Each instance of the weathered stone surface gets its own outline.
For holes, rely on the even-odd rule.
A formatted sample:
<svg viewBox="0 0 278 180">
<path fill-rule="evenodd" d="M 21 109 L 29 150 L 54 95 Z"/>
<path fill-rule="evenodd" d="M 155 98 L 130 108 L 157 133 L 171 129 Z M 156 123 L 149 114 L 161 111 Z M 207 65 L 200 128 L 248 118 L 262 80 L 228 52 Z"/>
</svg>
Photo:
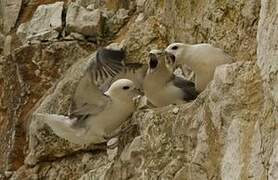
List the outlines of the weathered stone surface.
<svg viewBox="0 0 278 180">
<path fill-rule="evenodd" d="M 23 150 L 26 144 L 25 135 L 28 124 L 27 120 L 30 112 L 35 105 L 48 89 L 54 85 L 56 80 L 78 59 L 88 55 L 95 47 L 85 43 L 79 44 L 74 41 L 70 41 L 66 42 L 61 42 L 37 44 L 26 45 L 16 50 L 11 55 L 4 58 L 4 61 L 1 62 L 2 66 L 2 72 L 0 80 L 1 105 L 0 110 L 1 114 L 0 129 L 0 171 L 9 170 L 14 171 L 23 164 L 24 157 Z"/>
<path fill-rule="evenodd" d="M 133 0 L 104 0 L 105 4 L 105 8 L 106 7 L 111 10 L 116 11 L 122 8 L 127 9 L 132 9 Z"/>
<path fill-rule="evenodd" d="M 77 0 L 76 3 L 84 7 L 88 7 L 88 6 L 93 4 L 95 8 L 94 9 L 98 8 L 104 5 L 105 1 L 104 3 L 104 0 Z"/>
<path fill-rule="evenodd" d="M 71 97 L 75 88 L 76 84 L 80 79 L 83 73 L 88 66 L 90 61 L 93 58 L 85 58 L 87 59 L 78 62 L 69 70 L 65 76 L 51 91 L 50 95 L 46 97 L 42 103 L 38 105 L 37 110 L 33 114 L 31 121 L 30 127 L 31 131 L 29 134 L 29 150 L 27 158 L 25 159 L 25 163 L 29 165 L 34 165 L 40 161 L 44 161 L 48 159 L 52 159 L 65 156 L 79 150 L 87 148 L 79 145 L 72 144 L 65 140 L 56 136 L 46 124 L 44 124 L 44 120 L 36 117 L 35 113 L 37 112 L 41 113 L 60 114 L 64 114 L 66 115 L 70 107 Z M 95 57 L 95 54 L 91 55 Z"/>
<path fill-rule="evenodd" d="M 22 4 L 22 0 L 1 0 L 0 7 L 1 12 L 0 15 L 2 15 L 2 21 L 3 25 L 1 27 L 3 28 L 3 32 L 8 34 L 15 25 L 17 21 L 21 8 Z"/>
<path fill-rule="evenodd" d="M 184 0 L 160 1 L 146 0 L 144 4 L 144 14 L 148 16 L 154 15 L 159 19 L 161 23 L 165 25 L 168 32 L 168 41 L 171 42 L 176 41 L 190 43 L 208 42 L 213 44 L 228 51 L 228 53 L 234 56 L 239 60 L 256 60 L 256 48 L 257 44 L 256 40 L 256 36 L 259 14 L 260 4 L 260 0 L 241 0 L 237 1 L 231 0 L 217 0 L 208 2 L 201 0 Z"/>
<path fill-rule="evenodd" d="M 120 41 L 122 46 L 126 51 L 127 56 L 129 61 L 136 62 L 140 62 L 145 63 L 147 59 L 149 50 L 152 48 L 161 48 L 166 46 L 167 42 L 167 31 L 165 27 L 165 26 L 158 21 L 156 17 L 149 17 L 146 21 L 138 22 L 131 24 L 127 24 L 128 29 L 124 31 L 120 32 L 119 38 L 115 41 Z"/>
<path fill-rule="evenodd" d="M 271 167 L 276 166 L 277 160 L 269 160 L 271 149 L 274 148 L 273 140 L 277 139 L 277 135 L 270 135 L 269 132 L 274 127 L 273 119 L 273 115 L 262 112 L 264 101 L 262 81 L 260 77 L 259 70 L 254 63 L 241 63 L 226 65 L 218 68 L 214 80 L 206 91 L 200 95 L 196 101 L 184 105 L 159 108 L 136 113 L 133 117 L 133 123 L 139 126 L 139 135 L 134 138 L 131 143 L 124 144 L 124 148 L 115 160 L 112 166 L 99 172 L 99 174 L 93 173 L 88 173 L 87 177 L 106 177 L 103 179 L 139 179 L 205 179 L 247 179 L 252 176 L 256 179 L 266 179 L 268 170 L 264 165 L 270 163 Z M 120 139 L 122 144 L 124 139 L 130 139 L 131 134 L 125 134 Z M 277 158 L 273 151 L 272 155 L 273 159 Z"/>
<path fill-rule="evenodd" d="M 125 23 L 127 23 L 127 22 L 129 18 L 129 10 L 123 9 L 119 9 L 112 17 L 107 20 L 105 24 L 106 26 L 107 32 L 108 30 L 109 35 L 114 35 L 122 28 Z"/>
<path fill-rule="evenodd" d="M 23 23 L 19 26 L 17 30 L 17 34 L 24 43 L 24 41 L 39 40 L 44 41 L 56 39 L 59 35 L 59 34 L 62 30 L 62 14 L 64 2 L 57 2 L 56 3 L 47 5 L 42 5 L 38 7 L 33 16 L 30 22 Z"/>
<path fill-rule="evenodd" d="M 18 171 L 18 172 L 11 177 L 11 180 L 38 179 L 46 179 L 50 180 L 65 179 L 63 180 L 70 179 L 77 179 L 87 172 L 92 169 L 96 169 L 101 168 L 106 165 L 107 159 L 103 153 L 104 152 L 100 152 L 94 151 L 96 152 L 82 152 L 68 156 L 68 158 L 64 158 L 51 162 L 52 161 L 45 162 L 32 168 L 29 168 L 23 165 Z"/>
<path fill-rule="evenodd" d="M 208 42 L 223 48 L 240 61 L 245 61 L 219 67 L 211 84 L 194 102 L 178 106 L 170 106 L 162 108 L 142 110 L 135 113 L 131 119 L 123 125 L 130 129 L 121 135 L 117 149 L 110 152 L 89 150 L 102 147 L 82 147 L 71 144 L 53 134 L 51 130 L 35 116 L 33 112 L 42 112 L 67 113 L 68 105 L 75 83 L 89 63 L 87 58 L 83 59 L 74 56 L 76 52 L 87 52 L 84 47 L 70 48 L 66 46 L 51 51 L 47 48 L 50 44 L 40 48 L 33 44 L 13 59 L 3 61 L 5 82 L 0 78 L 1 107 L 0 112 L 0 171 L 7 170 L 5 174 L 9 175 L 20 166 L 22 167 L 13 173 L 12 179 L 106 179 L 172 179 L 176 180 L 195 179 L 277 179 L 278 166 L 277 153 L 277 123 L 277 44 L 277 2 L 273 0 L 260 1 L 256 0 L 217 0 L 208 2 L 200 0 L 175 0 L 171 1 L 149 0 L 136 1 L 137 10 L 130 9 L 135 1 L 107 1 L 99 7 L 101 12 L 106 12 L 105 7 L 111 10 L 105 15 L 108 21 L 112 21 L 111 17 L 116 17 L 117 11 L 122 8 L 129 10 L 129 16 L 120 27 L 111 27 L 116 34 L 111 39 L 125 49 L 129 62 L 145 62 L 150 48 L 163 48 L 171 41 L 180 41 L 190 43 Z M 22 154 L 22 148 L 15 149 L 25 144 L 23 131 L 19 131 L 29 110 L 32 116 L 30 126 L 26 124 L 29 141 L 26 154 Z M 79 5 L 84 6 L 105 1 L 79 0 Z M 37 4 L 48 3 L 56 0 L 43 1 L 31 0 Z M 64 75 L 54 87 L 51 83 L 62 75 Z M 84 16 L 93 12 L 84 9 Z M 45 95 L 37 105 L 33 105 L 44 95 Z M 63 63 L 57 65 L 60 59 L 64 59 Z M 68 66 L 76 62 L 67 72 Z M 256 39 L 259 16 L 260 20 Z M 25 157 L 25 165 L 21 166 L 23 161 Z M 258 12 L 262 4 L 261 13 Z M 46 89 L 53 88 L 46 93 Z M 114 157 L 115 152 L 119 153 Z M 59 73 L 61 68 L 63 73 Z"/>
<path fill-rule="evenodd" d="M 274 144 L 273 150 L 270 160 L 270 166 L 269 170 L 268 177 L 269 180 L 273 180 L 278 179 L 278 170 L 277 172 L 278 166 L 278 141 L 277 138 Z"/>
<path fill-rule="evenodd" d="M 261 6 L 262 4 L 260 15 L 260 19 L 259 23 L 257 41 L 258 39 L 258 64 L 262 70 L 261 73 L 265 81 L 265 88 L 266 94 L 268 94 L 272 97 L 275 104 L 276 108 L 277 117 L 276 122 L 278 122 L 278 36 L 277 38 L 278 32 L 278 27 L 277 29 L 278 23 L 278 2 L 274 0 L 267 0 L 262 2 Z"/>
<path fill-rule="evenodd" d="M 86 36 L 97 36 L 102 34 L 103 19 L 101 13 L 102 12 L 98 9 L 91 11 L 87 10 L 83 7 L 75 3 L 70 3 L 68 7 L 66 19 L 66 30 L 68 33 L 72 32 L 76 32 L 82 34 Z"/>
<path fill-rule="evenodd" d="M 10 55 L 12 51 L 12 37 L 13 36 L 9 35 L 5 37 L 5 40 L 3 50 L 3 55 L 6 56 Z"/>
</svg>

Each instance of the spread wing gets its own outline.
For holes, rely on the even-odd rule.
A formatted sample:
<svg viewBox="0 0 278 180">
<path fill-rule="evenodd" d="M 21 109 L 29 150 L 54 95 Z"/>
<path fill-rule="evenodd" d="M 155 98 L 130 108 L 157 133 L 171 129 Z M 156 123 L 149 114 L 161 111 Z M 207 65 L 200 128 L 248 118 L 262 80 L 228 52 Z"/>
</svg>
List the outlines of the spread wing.
<svg viewBox="0 0 278 180">
<path fill-rule="evenodd" d="M 81 79 L 77 85 L 75 92 L 73 96 L 73 102 L 71 108 L 70 114 L 70 118 L 77 117 L 78 121 L 79 124 L 89 116 L 98 114 L 99 113 L 104 110 L 111 101 L 110 97 L 109 97 L 104 94 L 100 90 L 92 80 L 91 76 L 89 71 L 87 71 Z"/>
<path fill-rule="evenodd" d="M 124 51 L 120 50 L 116 50 L 103 48 L 98 50 L 95 57 L 91 61 L 91 63 L 84 75 L 79 82 L 74 93 L 72 107 L 71 105 L 70 117 L 77 117 L 78 120 L 76 124 L 81 124 L 88 116 L 95 115 L 103 111 L 111 101 L 110 97 L 105 95 L 104 93 L 110 86 L 114 82 L 118 79 L 125 78 L 132 80 L 136 85 L 137 83 L 139 88 L 141 86 L 146 69 L 145 69 L 143 64 L 135 63 L 125 64 L 125 55 Z"/>
<path fill-rule="evenodd" d="M 186 101 L 190 101 L 196 99 L 199 93 L 197 92 L 195 88 L 195 84 L 191 81 L 189 81 L 183 78 L 176 76 L 174 76 L 173 83 L 175 86 L 181 89 L 182 89 L 182 90 L 184 94 L 184 100 Z"/>
<path fill-rule="evenodd" d="M 125 63 L 126 59 L 126 58 L 125 54 L 123 50 L 116 50 L 104 48 L 98 50 L 95 58 L 92 62 L 89 68 L 89 70 L 91 74 L 92 79 L 95 83 L 103 92 L 107 90 L 113 82 L 119 79 L 124 78 L 132 80 L 138 88 L 141 88 L 143 80 L 144 77 L 147 69 L 147 66 L 143 64 L 137 63 Z"/>
</svg>

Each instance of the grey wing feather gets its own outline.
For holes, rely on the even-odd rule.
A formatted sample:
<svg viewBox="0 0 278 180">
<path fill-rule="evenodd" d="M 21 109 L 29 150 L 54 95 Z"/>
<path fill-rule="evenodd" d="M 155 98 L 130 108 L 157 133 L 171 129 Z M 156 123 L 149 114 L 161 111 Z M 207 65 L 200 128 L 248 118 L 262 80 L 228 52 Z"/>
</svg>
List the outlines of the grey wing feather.
<svg viewBox="0 0 278 180">
<path fill-rule="evenodd" d="M 136 84 L 140 87 L 142 83 L 144 75 L 147 69 L 142 64 L 136 63 L 125 64 L 125 53 L 121 50 L 105 49 L 105 48 L 97 51 L 95 58 L 91 63 L 84 75 L 79 82 L 76 88 L 75 93 L 73 97 L 73 102 L 71 107 L 70 116 L 78 118 L 78 122 L 82 121 L 90 115 L 95 115 L 99 113 L 104 110 L 111 101 L 110 97 L 109 97 L 102 93 L 104 92 L 109 88 L 112 83 L 118 79 L 125 78 L 132 80 Z"/>
<path fill-rule="evenodd" d="M 173 84 L 177 87 L 181 89 L 184 93 L 184 100 L 186 101 L 190 101 L 196 99 L 196 97 L 197 97 L 199 93 L 197 92 L 195 88 L 195 84 L 191 81 L 189 81 L 180 77 L 176 76 L 173 79 Z"/>
<path fill-rule="evenodd" d="M 92 79 L 97 86 L 101 85 L 102 84 L 108 80 L 106 79 L 110 79 L 116 76 L 116 74 L 120 73 L 122 69 L 124 66 L 124 61 L 125 55 L 124 51 L 120 50 L 107 49 L 103 48 L 104 49 L 100 49 L 97 51 L 95 59 L 91 62 L 89 69 Z"/>
<path fill-rule="evenodd" d="M 90 72 L 87 71 L 81 79 L 78 84 L 76 88 L 75 92 L 73 96 L 73 104 L 72 102 L 70 117 L 77 117 L 78 119 L 78 123 L 83 120 L 90 115 L 95 115 L 99 113 L 104 110 L 111 100 L 109 97 L 102 93 L 98 87 L 93 83 L 91 79 Z"/>
<path fill-rule="evenodd" d="M 133 81 L 136 87 L 137 88 L 142 90 L 142 86 L 145 75 L 147 71 L 147 66 L 143 64 L 137 63 L 128 63 L 130 64 L 126 64 L 122 69 L 122 71 L 115 76 L 114 77 L 111 81 L 114 82 L 115 80 L 124 78 Z M 107 90 L 109 86 L 108 87 L 107 85 L 102 87 L 103 90 Z"/>
<path fill-rule="evenodd" d="M 103 48 L 98 50 L 95 58 L 92 62 L 89 68 L 89 71 L 91 75 L 92 79 L 96 85 L 100 88 L 102 92 L 105 92 L 109 88 L 112 83 L 119 79 L 125 78 L 133 81 L 137 87 L 137 88 L 141 88 L 144 76 L 148 68 L 144 65 L 139 63 L 125 63 L 125 58 L 126 60 L 125 54 L 123 50 L 116 50 Z"/>
</svg>

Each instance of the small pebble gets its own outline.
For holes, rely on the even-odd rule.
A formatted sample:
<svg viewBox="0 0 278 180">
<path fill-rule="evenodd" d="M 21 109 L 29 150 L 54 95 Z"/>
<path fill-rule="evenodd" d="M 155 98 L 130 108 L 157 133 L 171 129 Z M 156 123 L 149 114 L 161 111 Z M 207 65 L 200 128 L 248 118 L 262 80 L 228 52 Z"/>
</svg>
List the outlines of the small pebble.
<svg viewBox="0 0 278 180">
<path fill-rule="evenodd" d="M 173 110 L 173 113 L 176 114 L 179 112 L 179 108 L 177 107 L 176 106 Z"/>
</svg>

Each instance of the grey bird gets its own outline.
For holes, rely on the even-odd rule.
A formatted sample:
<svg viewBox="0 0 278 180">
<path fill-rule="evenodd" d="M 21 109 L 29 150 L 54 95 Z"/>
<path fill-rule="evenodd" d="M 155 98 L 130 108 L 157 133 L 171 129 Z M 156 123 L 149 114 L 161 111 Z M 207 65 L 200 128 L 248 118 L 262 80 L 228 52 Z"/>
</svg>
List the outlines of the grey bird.
<svg viewBox="0 0 278 180">
<path fill-rule="evenodd" d="M 132 72 L 132 74 L 136 74 L 137 64 L 123 64 L 124 56 L 123 51 L 119 50 L 99 49 L 90 66 L 79 82 L 73 96 L 73 100 L 69 116 L 52 114 L 48 114 L 48 120 L 45 121 L 58 136 L 76 144 L 95 144 L 105 142 L 110 138 L 117 134 L 121 125 L 136 109 L 134 99 L 138 97 L 139 93 L 134 82 L 128 79 L 121 79 L 121 77 Z M 44 116 L 47 114 L 39 114 L 38 115 Z"/>
<path fill-rule="evenodd" d="M 168 58 L 166 58 L 166 65 L 169 70 L 172 71 L 179 65 L 187 65 L 194 72 L 196 76 L 195 80 L 196 88 L 198 92 L 202 92 L 207 86 L 213 78 L 216 67 L 220 65 L 225 64 L 231 63 L 235 60 L 223 51 L 224 50 L 211 46 L 213 45 L 202 43 L 204 44 L 195 44 L 193 45 L 181 43 L 172 43 L 164 50 L 167 54 Z"/>
<path fill-rule="evenodd" d="M 164 51 L 158 50 L 152 50 L 149 54 L 148 68 L 147 73 L 144 79 L 143 84 L 143 89 L 146 97 L 154 106 L 158 107 L 165 106 L 171 104 L 179 104 L 195 100 L 198 94 L 196 90 L 193 82 L 184 79 L 180 77 L 174 75 L 172 70 L 168 69 L 165 64 L 165 55 Z"/>
</svg>

